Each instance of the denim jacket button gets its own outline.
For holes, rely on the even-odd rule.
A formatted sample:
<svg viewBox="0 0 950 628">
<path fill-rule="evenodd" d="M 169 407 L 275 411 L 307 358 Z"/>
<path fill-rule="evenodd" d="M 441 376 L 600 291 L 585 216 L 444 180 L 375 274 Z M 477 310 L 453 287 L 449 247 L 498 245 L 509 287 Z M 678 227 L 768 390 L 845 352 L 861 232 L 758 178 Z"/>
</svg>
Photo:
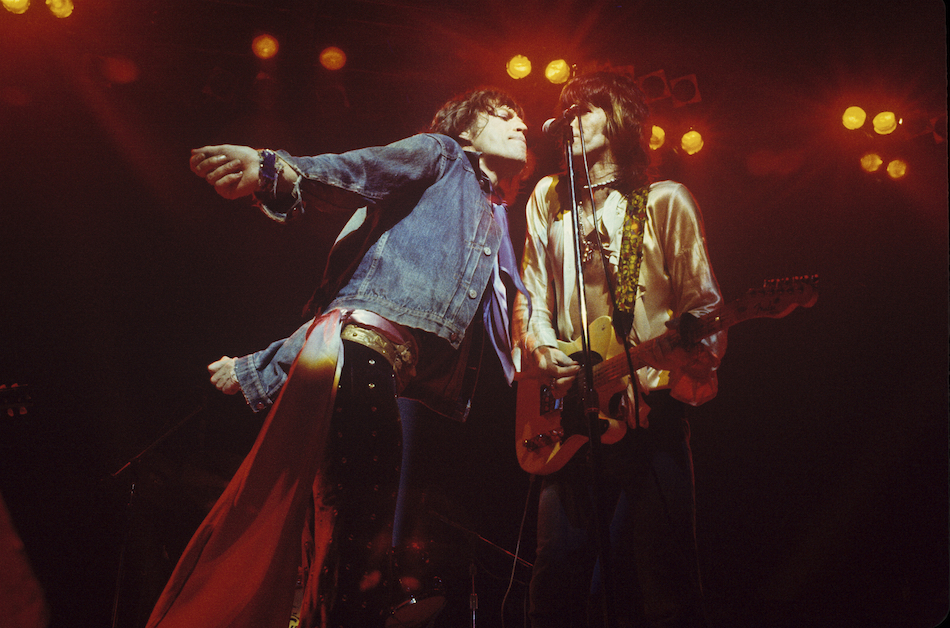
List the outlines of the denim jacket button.
<svg viewBox="0 0 950 628">
<path fill-rule="evenodd" d="M 478 294 L 476 290 L 474 289 L 470 289 L 468 293 L 468 296 L 473 299 L 477 298 Z"/>
<path fill-rule="evenodd" d="M 490 256 L 492 251 L 490 247 L 486 245 L 483 249 L 483 251 L 486 256 Z"/>
</svg>

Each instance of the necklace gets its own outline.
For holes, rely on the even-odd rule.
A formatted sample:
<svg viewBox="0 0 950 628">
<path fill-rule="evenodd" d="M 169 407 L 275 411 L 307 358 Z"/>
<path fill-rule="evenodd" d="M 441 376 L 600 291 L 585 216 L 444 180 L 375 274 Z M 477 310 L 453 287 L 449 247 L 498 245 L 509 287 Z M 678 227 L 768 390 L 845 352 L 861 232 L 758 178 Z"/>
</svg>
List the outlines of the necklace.
<svg viewBox="0 0 950 628">
<path fill-rule="evenodd" d="M 618 179 L 616 177 L 597 183 L 587 186 L 588 185 L 583 186 L 583 189 L 588 190 L 594 190 L 606 187 L 612 184 L 617 182 Z"/>
<path fill-rule="evenodd" d="M 583 264 L 587 264 L 593 259 L 595 254 L 600 249 L 596 238 L 597 234 L 594 233 L 596 227 L 593 223 L 592 219 L 586 213 L 581 213 L 583 219 L 591 224 L 591 230 L 586 233 L 583 237 L 582 242 L 581 260 Z"/>
</svg>

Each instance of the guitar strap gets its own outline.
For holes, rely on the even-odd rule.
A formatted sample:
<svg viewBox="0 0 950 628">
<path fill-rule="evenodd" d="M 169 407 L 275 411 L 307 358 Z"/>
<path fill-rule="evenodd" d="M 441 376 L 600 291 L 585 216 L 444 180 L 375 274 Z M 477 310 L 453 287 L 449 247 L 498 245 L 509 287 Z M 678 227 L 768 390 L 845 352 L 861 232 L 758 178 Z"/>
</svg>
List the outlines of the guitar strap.
<svg viewBox="0 0 950 628">
<path fill-rule="evenodd" d="M 613 325 L 616 332 L 620 338 L 626 338 L 632 326 L 634 315 L 642 255 L 643 236 L 649 187 L 645 186 L 632 191 L 627 197 L 627 201 L 618 266 L 616 288 L 611 293 L 615 295 Z M 605 275 L 610 278 L 605 257 L 601 255 L 605 265 Z"/>
<path fill-rule="evenodd" d="M 599 233 L 594 229 L 597 245 L 600 251 L 613 308 L 612 324 L 615 332 L 623 345 L 628 369 L 634 389 L 633 400 L 634 404 L 633 413 L 636 429 L 640 428 L 641 403 L 639 385 L 630 354 L 631 344 L 628 336 L 633 324 L 642 257 L 642 250 L 649 186 L 643 186 L 632 191 L 626 198 L 627 202 L 623 225 L 616 286 L 612 285 L 611 275 L 607 258 L 603 253 L 603 248 Z M 596 212 L 596 205 L 592 199 L 592 211 Z M 597 221 L 596 213 L 593 217 L 595 226 Z"/>
</svg>

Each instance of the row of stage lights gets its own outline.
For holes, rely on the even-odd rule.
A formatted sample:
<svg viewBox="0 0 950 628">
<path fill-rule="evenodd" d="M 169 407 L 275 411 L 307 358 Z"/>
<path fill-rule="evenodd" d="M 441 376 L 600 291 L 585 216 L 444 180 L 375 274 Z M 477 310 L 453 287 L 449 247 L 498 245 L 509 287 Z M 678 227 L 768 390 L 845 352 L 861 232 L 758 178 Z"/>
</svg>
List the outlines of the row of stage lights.
<svg viewBox="0 0 950 628">
<path fill-rule="evenodd" d="M 663 70 L 640 76 L 637 80 L 649 103 L 669 98 L 674 108 L 701 101 L 695 75 L 689 75 L 668 81 Z M 868 151 L 860 158 L 861 168 L 870 173 L 882 171 L 893 179 L 899 179 L 907 174 L 907 163 L 901 159 L 891 159 L 885 166 L 885 161 L 878 152 Z M 251 42 L 251 52 L 263 61 L 275 58 L 279 51 L 279 43 L 276 37 L 267 33 L 256 36 Z M 573 76 L 574 68 L 563 59 L 554 59 L 545 66 L 544 78 L 555 85 L 566 83 Z M 870 125 L 876 135 L 886 136 L 895 132 L 904 122 L 891 111 L 882 111 L 873 117 Z M 705 142 L 701 132 L 691 128 L 679 137 L 679 145 L 673 150 L 694 156 L 703 149 Z M 322 50 L 319 55 L 319 63 L 329 71 L 341 70 L 347 63 L 347 56 L 343 50 L 333 45 Z M 842 114 L 842 123 L 849 131 L 860 131 L 867 122 L 867 114 L 860 106 L 850 106 Z M 523 55 L 516 55 L 509 60 L 506 67 L 508 75 L 515 80 L 525 78 L 532 73 L 532 64 L 529 58 Z M 68 17 L 73 11 L 73 0 L 45 0 L 52 14 L 58 17 Z M 654 124 L 649 142 L 650 149 L 657 151 L 667 145 L 667 132 L 661 127 Z M 30 6 L 30 0 L 0 0 L 3 6 L 12 13 L 23 14 Z M 938 143 L 946 140 L 945 133 L 941 136 L 934 130 L 934 138 Z M 931 120 L 931 131 L 936 121 Z"/>
<path fill-rule="evenodd" d="M 700 101 L 695 75 L 690 75 L 668 82 L 662 70 L 639 78 L 638 81 L 649 102 L 669 97 L 676 106 Z M 251 48 L 256 57 L 262 60 L 270 59 L 276 56 L 279 50 L 279 43 L 272 35 L 263 34 L 256 37 L 252 42 Z M 545 69 L 545 79 L 554 84 L 563 84 L 572 77 L 573 69 L 564 59 L 557 59 L 548 63 Z M 332 71 L 340 70 L 346 65 L 346 53 L 338 47 L 332 46 L 320 51 L 319 62 L 325 68 Z M 693 128 L 681 135 L 679 148 L 688 155 L 693 155 L 702 150 L 704 143 L 702 135 Z M 523 55 L 517 55 L 507 62 L 507 72 L 513 79 L 522 79 L 531 74 L 531 61 Z M 666 144 L 666 131 L 658 126 L 653 126 L 651 138 L 649 144 L 651 149 L 658 150 Z"/>
<path fill-rule="evenodd" d="M 695 74 L 687 75 L 668 82 L 664 71 L 660 70 L 640 77 L 636 79 L 646 98 L 648 103 L 669 98 L 675 108 L 701 101 Z M 573 76 L 574 68 L 563 59 L 556 59 L 547 63 L 544 70 L 544 78 L 549 82 L 556 85 L 564 84 Z M 526 55 L 515 55 L 506 63 L 506 71 L 512 79 L 519 80 L 528 77 L 532 72 L 532 62 Z M 694 155 L 704 148 L 704 139 L 698 131 L 691 128 L 681 136 L 678 149 L 687 155 Z M 667 134 L 664 128 L 654 125 L 649 143 L 650 148 L 656 151 L 667 145 Z"/>
<path fill-rule="evenodd" d="M 887 110 L 879 112 L 871 118 L 869 128 L 865 128 L 868 121 L 868 113 L 860 106 L 851 106 L 846 108 L 842 115 L 841 121 L 843 126 L 850 132 L 859 134 L 872 139 L 876 136 L 890 136 L 901 129 L 905 121 L 892 111 Z M 863 152 L 859 161 L 861 169 L 870 174 L 882 173 L 893 180 L 901 179 L 908 174 L 908 164 L 903 158 L 883 158 L 881 150 L 868 150 Z M 935 142 L 940 143 L 946 141 L 946 131 L 941 135 L 936 128 L 940 117 L 934 117 L 919 135 L 932 134 Z"/>
<path fill-rule="evenodd" d="M 890 135 L 895 132 L 901 122 L 893 111 L 881 111 L 874 116 L 871 122 L 871 127 L 874 133 L 881 136 Z M 850 131 L 857 131 L 863 128 L 867 120 L 867 112 L 859 106 L 849 106 L 842 115 L 842 125 Z M 872 151 L 864 154 L 860 160 L 861 167 L 865 172 L 874 173 L 881 171 L 884 161 L 878 153 Z M 907 163 L 901 159 L 894 159 L 889 161 L 883 171 L 892 179 L 897 180 L 907 175 Z"/>
<path fill-rule="evenodd" d="M 72 14 L 74 7 L 72 0 L 46 0 L 46 4 L 53 15 L 59 18 L 66 18 Z M 30 0 L 0 0 L 0 3 L 10 12 L 16 14 L 24 14 L 30 7 Z"/>
</svg>

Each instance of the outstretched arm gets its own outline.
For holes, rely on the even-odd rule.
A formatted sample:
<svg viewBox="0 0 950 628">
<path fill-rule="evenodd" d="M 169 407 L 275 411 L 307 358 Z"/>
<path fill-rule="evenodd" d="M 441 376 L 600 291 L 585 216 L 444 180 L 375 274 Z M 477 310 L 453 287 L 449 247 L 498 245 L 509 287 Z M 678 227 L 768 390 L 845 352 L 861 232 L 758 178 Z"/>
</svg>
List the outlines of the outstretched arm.
<svg viewBox="0 0 950 628">
<path fill-rule="evenodd" d="M 223 145 L 201 147 L 193 150 L 189 163 L 192 171 L 212 185 L 220 196 L 230 200 L 253 194 L 261 190 L 260 179 L 260 151 L 247 146 Z M 292 168 L 282 168 L 278 182 L 278 190 L 289 190 L 298 176 Z"/>
</svg>

